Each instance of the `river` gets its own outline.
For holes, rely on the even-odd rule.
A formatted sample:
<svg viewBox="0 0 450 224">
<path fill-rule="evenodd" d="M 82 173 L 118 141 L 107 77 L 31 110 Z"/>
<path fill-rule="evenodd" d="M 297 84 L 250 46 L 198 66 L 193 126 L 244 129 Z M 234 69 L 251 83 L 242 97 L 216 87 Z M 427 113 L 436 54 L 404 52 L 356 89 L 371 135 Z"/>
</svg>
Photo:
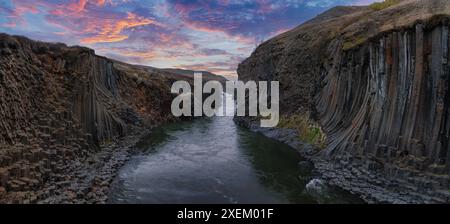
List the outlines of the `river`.
<svg viewBox="0 0 450 224">
<path fill-rule="evenodd" d="M 273 140 L 256 133 L 251 132 L 236 125 L 231 117 L 211 117 L 165 125 L 155 129 L 152 134 L 143 139 L 138 145 L 140 152 L 134 154 L 131 158 L 119 172 L 110 193 L 110 203 L 250 203 L 353 203 L 359 201 L 347 193 L 334 189 L 332 194 L 320 199 L 310 196 L 305 190 L 305 186 L 312 177 L 311 170 L 301 170 L 297 164 L 303 160 L 296 151 L 285 144 Z M 225 101 L 229 106 L 233 102 L 230 96 L 226 95 Z M 235 110 L 228 106 L 228 110 Z"/>
</svg>

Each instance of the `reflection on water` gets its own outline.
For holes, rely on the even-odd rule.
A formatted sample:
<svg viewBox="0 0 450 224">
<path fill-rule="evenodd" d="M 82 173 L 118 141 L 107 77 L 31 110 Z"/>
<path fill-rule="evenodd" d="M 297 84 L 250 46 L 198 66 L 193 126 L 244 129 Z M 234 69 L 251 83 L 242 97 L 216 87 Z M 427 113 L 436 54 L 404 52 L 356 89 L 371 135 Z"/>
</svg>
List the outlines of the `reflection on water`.
<svg viewBox="0 0 450 224">
<path fill-rule="evenodd" d="M 132 157 L 130 161 L 121 169 L 110 195 L 110 202 L 115 203 L 317 203 L 314 199 L 304 192 L 304 188 L 310 175 L 309 171 L 301 171 L 298 167 L 298 163 L 302 160 L 297 153 L 286 145 L 248 131 L 235 125 L 231 117 L 213 117 L 167 125 L 154 130 L 152 134 L 141 141 L 138 145 L 142 152 Z M 336 192 L 331 202 L 349 202 L 354 201 L 345 194 Z"/>
</svg>

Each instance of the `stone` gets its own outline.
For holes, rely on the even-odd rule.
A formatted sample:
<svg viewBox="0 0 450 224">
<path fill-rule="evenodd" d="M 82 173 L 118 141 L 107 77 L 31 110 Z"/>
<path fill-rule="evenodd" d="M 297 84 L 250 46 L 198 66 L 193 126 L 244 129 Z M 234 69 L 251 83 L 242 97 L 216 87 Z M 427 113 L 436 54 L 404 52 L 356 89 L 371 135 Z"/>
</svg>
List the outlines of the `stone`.
<svg viewBox="0 0 450 224">
<path fill-rule="evenodd" d="M 7 192 L 5 188 L 4 187 L 0 187 L 0 197 L 4 196 Z"/>
<path fill-rule="evenodd" d="M 325 182 L 324 180 L 320 179 L 312 179 L 305 187 L 305 191 L 310 195 L 315 198 L 318 202 L 324 202 L 324 200 L 328 200 L 330 197 L 330 192 L 329 187 Z"/>
<path fill-rule="evenodd" d="M 310 171 L 314 168 L 314 164 L 312 162 L 308 161 L 302 161 L 298 163 L 298 168 L 299 166 L 300 170 L 306 171 Z"/>
</svg>

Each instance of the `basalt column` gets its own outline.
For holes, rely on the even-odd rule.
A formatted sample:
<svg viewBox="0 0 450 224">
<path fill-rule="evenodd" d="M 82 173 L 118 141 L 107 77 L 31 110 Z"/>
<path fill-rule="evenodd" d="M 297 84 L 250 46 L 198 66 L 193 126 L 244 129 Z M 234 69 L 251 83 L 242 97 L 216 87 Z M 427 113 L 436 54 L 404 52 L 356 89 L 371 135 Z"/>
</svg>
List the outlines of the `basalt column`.
<svg viewBox="0 0 450 224">
<path fill-rule="evenodd" d="M 320 120 L 329 137 L 329 145 L 325 153 L 331 157 L 345 154 L 376 158 L 387 163 L 397 164 L 404 163 L 418 170 L 429 170 L 435 172 L 448 172 L 448 151 L 450 150 L 448 141 L 449 129 L 449 35 L 449 28 L 446 24 L 429 27 L 418 23 L 415 27 L 408 29 L 393 31 L 375 38 L 360 46 L 351 50 L 341 52 L 342 56 L 334 64 L 332 69 L 325 71 L 324 87 L 317 96 L 316 108 L 320 116 Z"/>
</svg>

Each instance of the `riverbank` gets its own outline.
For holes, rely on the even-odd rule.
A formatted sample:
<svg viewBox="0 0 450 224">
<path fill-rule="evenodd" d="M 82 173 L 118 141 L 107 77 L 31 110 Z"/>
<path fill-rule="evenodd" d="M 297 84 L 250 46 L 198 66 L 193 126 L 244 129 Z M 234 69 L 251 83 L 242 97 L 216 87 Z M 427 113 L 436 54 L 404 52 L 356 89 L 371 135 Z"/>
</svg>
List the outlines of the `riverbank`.
<svg viewBox="0 0 450 224">
<path fill-rule="evenodd" d="M 396 167 L 389 167 L 391 170 L 397 172 L 391 177 L 382 174 L 385 172 L 377 172 L 376 161 L 359 160 L 350 156 L 341 156 L 338 158 L 328 159 L 322 154 L 320 149 L 299 140 L 297 131 L 293 129 L 275 128 L 260 128 L 259 122 L 253 121 L 247 118 L 235 117 L 234 121 L 239 125 L 247 128 L 252 131 L 287 144 L 297 151 L 300 155 L 313 163 L 316 173 L 320 174 L 319 178 L 325 181 L 327 185 L 338 187 L 355 195 L 368 203 L 392 203 L 396 204 L 433 203 L 448 203 L 450 200 L 450 192 L 443 190 L 436 190 L 431 185 L 439 180 L 433 180 L 428 176 L 417 177 L 412 175 L 408 170 L 402 172 Z M 397 178 L 399 175 L 403 175 L 410 180 L 416 180 L 415 184 L 411 184 L 411 182 Z"/>
<path fill-rule="evenodd" d="M 123 166 L 128 159 L 136 144 L 143 136 L 148 135 L 151 131 L 148 129 L 136 129 L 128 136 L 117 140 L 108 144 L 102 146 L 98 152 L 94 153 L 87 158 L 82 160 L 75 160 L 61 168 L 61 172 L 50 177 L 49 181 L 46 182 L 40 190 L 31 193 L 35 195 L 29 195 L 25 201 L 17 201 L 11 200 L 10 203 L 27 203 L 50 204 L 102 204 L 107 202 L 107 197 L 109 190 L 111 184 L 117 174 L 118 170 Z"/>
</svg>

